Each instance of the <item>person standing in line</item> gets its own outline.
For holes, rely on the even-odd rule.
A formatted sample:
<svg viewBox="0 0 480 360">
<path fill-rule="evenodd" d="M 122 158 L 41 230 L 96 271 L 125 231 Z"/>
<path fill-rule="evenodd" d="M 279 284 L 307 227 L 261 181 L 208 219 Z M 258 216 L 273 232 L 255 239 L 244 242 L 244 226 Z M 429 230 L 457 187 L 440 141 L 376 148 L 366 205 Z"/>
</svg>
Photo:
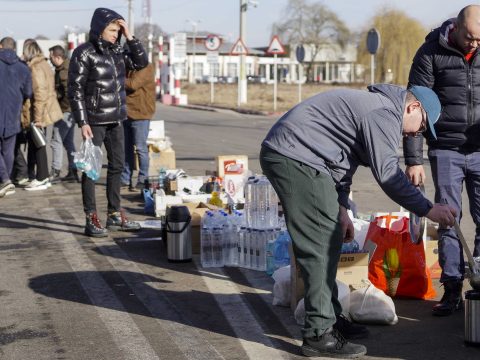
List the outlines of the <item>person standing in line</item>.
<svg viewBox="0 0 480 360">
<path fill-rule="evenodd" d="M 75 121 L 81 128 L 83 139 L 91 138 L 95 146 L 105 145 L 108 160 L 107 181 L 107 198 L 108 202 L 106 229 L 102 226 L 97 214 L 95 194 L 95 182 L 83 174 L 82 179 L 82 194 L 84 211 L 86 216 L 85 235 L 93 237 L 103 237 L 108 236 L 108 230 L 130 231 L 139 229 L 140 225 L 136 222 L 129 221 L 120 205 L 121 174 L 123 169 L 125 156 L 124 147 L 124 136 L 122 122 L 127 118 L 125 84 L 125 78 L 126 70 L 139 70 L 148 65 L 148 59 L 144 49 L 140 42 L 132 36 L 123 17 L 114 11 L 106 8 L 97 8 L 92 17 L 89 36 L 89 41 L 77 47 L 71 56 L 68 78 L 68 96 Z M 126 37 L 129 51 L 124 52 L 120 42 L 122 34 Z"/>
<path fill-rule="evenodd" d="M 66 56 L 66 52 L 62 46 L 56 45 L 49 49 L 51 62 L 55 68 L 55 89 L 57 94 L 57 98 L 63 113 L 63 118 L 54 124 L 53 129 L 51 142 L 52 154 L 52 168 L 50 174 L 50 179 L 52 183 L 56 182 L 60 180 L 74 182 L 80 182 L 74 162 L 74 158 L 73 153 L 76 152 L 74 140 L 75 127 L 67 94 L 69 60 Z M 63 161 L 63 147 L 66 150 L 68 162 L 68 174 L 64 177 L 60 179 L 60 173 Z"/>
<path fill-rule="evenodd" d="M 456 209 L 459 224 L 462 216 L 462 193 L 464 184 L 468 195 L 470 212 L 476 227 L 473 256 L 480 256 L 480 59 L 478 55 L 480 43 L 480 5 L 469 5 L 461 10 L 456 18 L 445 21 L 440 27 L 431 31 L 415 55 L 409 76 L 409 86 L 421 85 L 432 89 L 439 97 L 443 110 L 438 122 L 436 139 L 430 134 L 426 134 L 428 153 L 435 190 L 435 201 L 445 200 Z M 463 250 L 457 234 L 453 228 L 442 226 L 438 228 L 439 263 L 442 270 L 440 281 L 445 289 L 441 301 L 432 308 L 432 314 L 436 316 L 450 316 L 454 311 L 463 309 L 463 299 L 462 292 L 465 269 Z M 404 148 L 407 177 L 416 185 L 425 182 L 425 172 L 423 168 L 423 136 L 405 139 Z"/>
<path fill-rule="evenodd" d="M 400 168 L 397 152 L 402 136 L 413 136 L 426 130 L 433 132 L 441 109 L 437 95 L 431 89 L 417 86 L 407 90 L 395 85 L 378 84 L 368 87 L 368 91 L 347 89 L 324 92 L 307 99 L 290 110 L 276 122 L 263 141 L 260 156 L 261 167 L 277 193 L 284 209 L 286 224 L 293 242 L 293 250 L 301 271 L 305 286 L 305 324 L 303 330 L 302 353 L 307 356 L 320 356 L 346 358 L 354 358 L 367 354 L 365 346 L 351 343 L 346 340 L 365 337 L 369 334 L 367 328 L 352 323 L 341 316 L 342 309 L 337 297 L 338 291 L 335 280 L 342 242 L 351 242 L 354 237 L 354 228 L 347 212 L 349 208 L 348 197 L 353 176 L 359 165 L 370 167 L 374 178 L 389 197 L 408 210 L 442 224 L 453 225 L 455 210 L 444 204 L 432 204 L 408 179 Z"/>
<path fill-rule="evenodd" d="M 132 180 L 134 165 L 134 147 L 138 158 L 138 176 L 135 188 L 139 190 L 143 189 L 145 180 L 148 178 L 149 160 L 147 141 L 149 130 L 150 121 L 155 113 L 156 100 L 155 85 L 155 69 L 152 63 L 140 70 L 128 70 L 125 85 L 127 96 L 127 120 L 123 122 L 125 143 L 125 163 L 122 175 L 122 185 L 128 185 L 131 189 L 133 186 Z"/>
<path fill-rule="evenodd" d="M 21 123 L 20 119 L 23 103 L 32 96 L 32 81 L 30 72 L 27 66 L 20 60 L 16 54 L 16 43 L 14 39 L 10 37 L 6 37 L 0 40 L 0 79 L 3 84 L 0 88 L 0 122 L 0 198 L 15 193 L 15 186 L 12 182 L 12 173 L 17 136 L 21 131 Z"/>
<path fill-rule="evenodd" d="M 32 122 L 24 125 L 24 127 L 36 126 L 46 133 L 46 127 L 56 122 L 62 118 L 62 113 L 57 98 L 55 90 L 54 75 L 38 43 L 35 40 L 29 39 L 24 43 L 23 52 L 23 58 L 31 70 L 32 78 L 33 97 L 30 106 L 30 118 Z M 33 191 L 44 190 L 51 186 L 48 169 L 46 146 L 36 146 L 32 136 L 32 129 L 30 129 L 28 144 L 28 161 L 29 173 L 34 173 L 36 168 L 36 177 L 24 189 L 28 191 Z M 28 115 L 24 120 L 22 117 L 22 121 L 27 121 Z"/>
</svg>

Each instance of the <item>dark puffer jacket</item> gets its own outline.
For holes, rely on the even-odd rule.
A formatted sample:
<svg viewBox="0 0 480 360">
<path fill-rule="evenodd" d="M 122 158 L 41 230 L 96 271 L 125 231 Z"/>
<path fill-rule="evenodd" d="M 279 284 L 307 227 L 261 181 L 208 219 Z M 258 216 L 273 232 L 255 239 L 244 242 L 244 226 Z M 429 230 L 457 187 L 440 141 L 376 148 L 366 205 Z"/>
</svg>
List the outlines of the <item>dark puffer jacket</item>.
<svg viewBox="0 0 480 360">
<path fill-rule="evenodd" d="M 126 105 L 126 95 L 124 85 L 126 73 L 126 68 L 136 70 L 144 68 L 148 63 L 148 58 L 140 42 L 136 39 L 127 42 L 130 52 L 124 52 L 120 44 L 120 35 L 114 45 L 101 39 L 101 35 L 104 29 L 114 20 L 123 19 L 121 15 L 109 9 L 97 8 L 93 14 L 88 42 L 81 45 L 74 50 L 70 63 L 68 75 L 68 98 L 70 102 L 72 114 L 79 126 L 86 124 L 95 125 L 112 123 L 125 120 L 127 116 Z"/>
<path fill-rule="evenodd" d="M 435 29 L 426 36 L 426 41 L 418 50 L 413 62 L 409 77 L 409 85 L 420 85 L 432 88 L 438 95 L 443 108 L 439 120 L 435 126 L 437 137 L 436 141 L 429 133 L 425 134 L 429 147 L 462 151 L 471 151 L 480 150 L 480 61 L 477 50 L 469 64 L 461 51 L 448 44 L 448 35 L 453 30 L 454 18 L 443 23 L 439 28 Z M 404 146 L 407 165 L 413 165 L 422 164 L 422 137 L 405 139 Z"/>
</svg>

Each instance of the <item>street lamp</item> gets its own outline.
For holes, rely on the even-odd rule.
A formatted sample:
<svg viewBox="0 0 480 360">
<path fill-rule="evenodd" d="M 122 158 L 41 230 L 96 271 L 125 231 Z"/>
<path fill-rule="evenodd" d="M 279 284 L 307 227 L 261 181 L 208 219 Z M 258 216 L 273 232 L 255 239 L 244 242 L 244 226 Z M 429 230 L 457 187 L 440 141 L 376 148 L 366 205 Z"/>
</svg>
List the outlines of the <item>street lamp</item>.
<svg viewBox="0 0 480 360">
<path fill-rule="evenodd" d="M 240 57 L 240 67 L 238 83 L 238 107 L 242 103 L 247 103 L 247 91 L 246 66 L 246 55 L 242 54 Z M 258 6 L 258 1 L 252 0 L 240 0 L 240 39 L 243 44 L 245 44 L 246 32 L 246 13 L 249 5 L 256 7 Z"/>
<path fill-rule="evenodd" d="M 185 20 L 190 23 L 192 26 L 193 30 L 193 34 L 192 55 L 192 64 L 191 71 L 189 71 L 190 76 L 189 77 L 189 82 L 194 84 L 195 80 L 195 62 L 196 48 L 195 50 L 196 44 L 196 38 L 197 28 L 198 26 L 201 22 L 201 20 L 194 21 L 190 19 Z"/>
</svg>

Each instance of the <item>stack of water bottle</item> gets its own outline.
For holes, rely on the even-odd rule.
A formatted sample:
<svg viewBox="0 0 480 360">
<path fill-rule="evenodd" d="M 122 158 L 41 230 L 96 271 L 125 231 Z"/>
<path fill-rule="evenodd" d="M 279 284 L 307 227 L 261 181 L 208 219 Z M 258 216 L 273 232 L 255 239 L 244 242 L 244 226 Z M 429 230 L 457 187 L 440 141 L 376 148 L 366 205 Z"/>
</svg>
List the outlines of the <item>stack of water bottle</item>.
<svg viewBox="0 0 480 360">
<path fill-rule="evenodd" d="M 250 177 L 245 187 L 245 209 L 243 213 L 235 209 L 231 215 L 222 210 L 214 211 L 207 211 L 202 219 L 201 236 L 201 262 L 203 267 L 237 266 L 256 270 L 265 271 L 270 274 L 278 268 L 289 264 L 288 246 L 290 239 L 287 231 L 279 226 L 278 209 L 278 198 L 273 188 L 266 177 Z"/>
</svg>

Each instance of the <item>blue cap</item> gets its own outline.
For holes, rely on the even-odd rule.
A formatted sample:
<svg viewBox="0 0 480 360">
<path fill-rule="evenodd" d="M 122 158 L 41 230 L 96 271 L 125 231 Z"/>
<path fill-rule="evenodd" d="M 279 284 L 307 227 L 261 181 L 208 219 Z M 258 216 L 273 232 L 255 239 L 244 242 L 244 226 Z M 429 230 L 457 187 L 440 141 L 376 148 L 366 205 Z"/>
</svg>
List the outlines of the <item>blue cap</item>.
<svg viewBox="0 0 480 360">
<path fill-rule="evenodd" d="M 431 133 L 436 140 L 437 138 L 436 133 L 434 128 L 434 124 L 438 121 L 441 111 L 441 105 L 437 95 L 433 90 L 427 87 L 421 86 L 413 86 L 408 89 L 417 99 L 425 110 L 427 115 L 427 120 L 429 127 Z"/>
</svg>

